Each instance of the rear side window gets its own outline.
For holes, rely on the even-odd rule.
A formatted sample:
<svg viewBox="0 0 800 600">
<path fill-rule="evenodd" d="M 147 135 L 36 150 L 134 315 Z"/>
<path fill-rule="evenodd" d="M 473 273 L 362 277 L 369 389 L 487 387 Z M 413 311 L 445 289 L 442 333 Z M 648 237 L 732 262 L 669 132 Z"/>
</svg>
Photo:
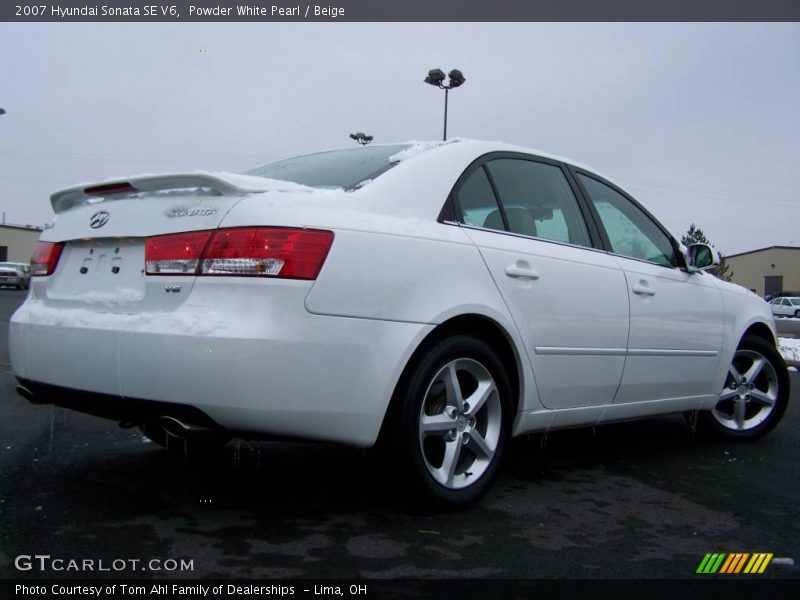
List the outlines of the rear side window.
<svg viewBox="0 0 800 600">
<path fill-rule="evenodd" d="M 675 251 L 670 239 L 654 222 L 648 215 L 627 198 L 612 188 L 592 178 L 578 173 L 579 179 L 585 188 L 599 216 L 610 242 L 612 251 L 617 254 L 669 267 L 677 266 Z"/>
<path fill-rule="evenodd" d="M 503 206 L 510 232 L 574 245 L 591 246 L 590 239 L 576 200 L 563 173 L 559 167 L 530 160 L 516 159 L 497 159 L 486 164 Z"/>
<path fill-rule="evenodd" d="M 504 222 L 496 199 L 490 183 L 484 169 L 481 167 L 472 173 L 461 186 L 457 194 L 462 213 L 462 222 L 475 226 L 501 230 L 505 230 Z"/>
<path fill-rule="evenodd" d="M 388 161 L 390 157 L 406 149 L 409 145 L 389 145 L 356 148 L 323 152 L 286 159 L 247 171 L 245 174 L 293 182 L 313 187 L 351 189 L 378 176 L 396 164 Z"/>
</svg>

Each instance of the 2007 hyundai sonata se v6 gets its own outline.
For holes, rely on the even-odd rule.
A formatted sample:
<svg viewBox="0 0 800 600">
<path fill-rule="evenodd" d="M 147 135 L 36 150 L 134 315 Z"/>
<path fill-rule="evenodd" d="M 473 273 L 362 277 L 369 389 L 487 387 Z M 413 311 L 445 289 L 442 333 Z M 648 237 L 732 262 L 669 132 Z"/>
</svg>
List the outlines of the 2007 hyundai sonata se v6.
<svg viewBox="0 0 800 600">
<path fill-rule="evenodd" d="M 789 397 L 788 371 L 776 348 L 776 333 L 768 305 L 747 290 L 703 272 L 719 263 L 708 245 L 680 246 L 661 224 L 623 190 L 590 169 L 540 152 L 497 143 L 458 140 L 446 143 L 384 145 L 324 152 L 280 161 L 242 175 L 200 172 L 136 177 L 68 188 L 51 195 L 56 218 L 35 248 L 30 296 L 11 318 L 10 357 L 24 397 L 136 425 L 158 444 L 177 437 L 208 446 L 236 437 L 273 436 L 337 442 L 365 449 L 377 445 L 419 498 L 432 505 L 457 506 L 476 500 L 489 486 L 512 435 L 674 413 L 698 412 L 705 427 L 732 440 L 758 439 L 781 419 Z"/>
</svg>

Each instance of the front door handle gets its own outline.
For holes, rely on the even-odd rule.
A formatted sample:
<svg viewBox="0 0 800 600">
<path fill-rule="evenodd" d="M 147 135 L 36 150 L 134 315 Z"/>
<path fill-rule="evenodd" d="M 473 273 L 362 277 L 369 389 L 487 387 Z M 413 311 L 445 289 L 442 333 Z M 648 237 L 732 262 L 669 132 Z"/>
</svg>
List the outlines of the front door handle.
<svg viewBox="0 0 800 600">
<path fill-rule="evenodd" d="M 632 288 L 633 293 L 640 295 L 649 296 L 653 296 L 657 293 L 647 285 L 639 284 L 635 284 Z"/>
<path fill-rule="evenodd" d="M 516 264 L 508 265 L 505 269 L 505 274 L 510 277 L 519 279 L 524 278 L 534 280 L 539 279 L 540 276 L 538 272 L 525 262 L 519 260 Z"/>
</svg>

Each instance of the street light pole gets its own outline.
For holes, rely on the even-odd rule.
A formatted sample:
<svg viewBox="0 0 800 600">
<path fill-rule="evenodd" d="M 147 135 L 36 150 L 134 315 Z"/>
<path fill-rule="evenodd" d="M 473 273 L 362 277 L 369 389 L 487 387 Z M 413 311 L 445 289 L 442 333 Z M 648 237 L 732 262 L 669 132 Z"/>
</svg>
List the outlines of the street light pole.
<svg viewBox="0 0 800 600">
<path fill-rule="evenodd" d="M 464 77 L 460 70 L 456 69 L 451 70 L 447 75 L 440 69 L 431 69 L 423 82 L 435 86 L 445 91 L 444 123 L 443 128 L 443 140 L 446 141 L 447 137 L 448 98 L 449 90 L 462 86 L 465 81 Z M 444 81 L 449 76 L 449 82 L 445 86 Z"/>
<path fill-rule="evenodd" d="M 447 123 L 448 103 L 448 99 L 449 89 L 445 87 L 445 94 L 444 117 L 443 140 L 446 141 L 447 137 Z"/>
</svg>

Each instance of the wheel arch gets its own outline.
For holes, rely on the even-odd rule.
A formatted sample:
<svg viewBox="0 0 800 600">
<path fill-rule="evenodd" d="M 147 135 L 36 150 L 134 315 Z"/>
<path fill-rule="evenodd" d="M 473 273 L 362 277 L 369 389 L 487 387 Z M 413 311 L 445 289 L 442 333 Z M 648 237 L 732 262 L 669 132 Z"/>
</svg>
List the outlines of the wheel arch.
<svg viewBox="0 0 800 600">
<path fill-rule="evenodd" d="M 448 318 L 439 324 L 422 339 L 409 357 L 395 385 L 390 402 L 384 415 L 378 438 L 379 441 L 385 437 L 384 430 L 392 420 L 392 415 L 398 403 L 398 393 L 412 372 L 413 367 L 428 350 L 441 340 L 452 335 L 463 334 L 475 335 L 486 342 L 496 351 L 501 362 L 506 368 L 512 390 L 513 414 L 517 412 L 523 404 L 523 381 L 524 367 L 521 356 L 511 335 L 501 324 L 488 316 L 476 313 L 465 313 Z"/>
<path fill-rule="evenodd" d="M 726 336 L 728 341 L 725 345 L 722 354 L 717 375 L 714 380 L 714 387 L 710 392 L 715 394 L 722 390 L 724 386 L 728 371 L 729 364 L 744 338 L 750 336 L 754 336 L 762 339 L 777 349 L 778 345 L 777 336 L 773 329 L 764 321 L 756 318 L 750 321 L 746 326 L 742 325 L 728 332 Z"/>
<path fill-rule="evenodd" d="M 737 348 L 744 337 L 751 336 L 759 337 L 777 348 L 778 342 L 770 327 L 762 322 L 755 322 L 750 325 L 743 333 L 737 343 Z"/>
</svg>

